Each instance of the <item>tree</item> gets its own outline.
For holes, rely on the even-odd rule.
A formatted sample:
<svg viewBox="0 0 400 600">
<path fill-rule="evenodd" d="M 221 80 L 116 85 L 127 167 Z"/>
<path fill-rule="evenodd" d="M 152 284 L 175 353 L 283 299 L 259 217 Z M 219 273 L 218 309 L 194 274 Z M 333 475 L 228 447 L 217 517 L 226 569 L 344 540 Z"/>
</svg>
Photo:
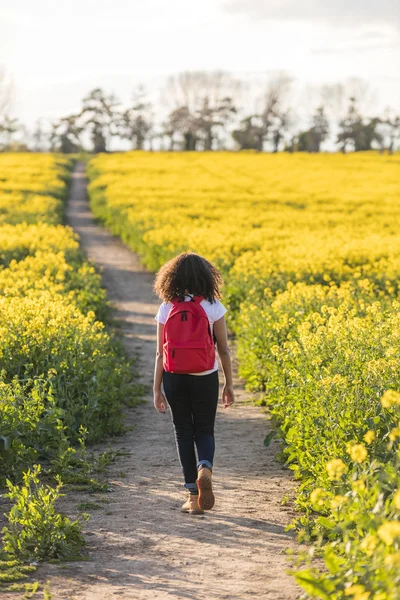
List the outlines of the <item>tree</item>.
<svg viewBox="0 0 400 600">
<path fill-rule="evenodd" d="M 367 151 L 372 149 L 374 142 L 379 146 L 382 144 L 383 138 L 381 134 L 378 130 L 378 127 L 381 122 L 380 118 L 376 117 L 369 119 L 365 122 L 362 122 L 361 126 L 356 133 L 354 143 L 354 147 L 355 151 Z"/>
<path fill-rule="evenodd" d="M 70 115 L 57 121 L 52 124 L 52 130 L 50 134 L 50 145 L 51 151 L 64 153 L 66 154 L 79 152 L 82 148 L 81 136 L 84 130 L 84 126 L 79 123 L 80 115 Z"/>
<path fill-rule="evenodd" d="M 116 97 L 112 94 L 107 95 L 101 88 L 96 88 L 89 93 L 83 100 L 83 106 L 79 116 L 82 118 L 83 127 L 88 130 L 90 134 L 94 152 L 97 153 L 107 151 L 111 137 L 118 134 L 118 127 L 120 123 L 120 116 L 116 109 L 120 103 Z"/>
<path fill-rule="evenodd" d="M 291 122 L 291 115 L 289 110 L 285 110 L 287 111 L 278 112 L 275 117 L 272 124 L 271 133 L 271 139 L 273 146 L 273 152 L 277 153 L 282 140 L 283 140 Z"/>
<path fill-rule="evenodd" d="M 173 148 L 175 135 L 180 134 L 183 139 L 183 150 L 188 151 L 193 151 L 197 149 L 198 137 L 198 127 L 196 117 L 192 115 L 187 107 L 183 106 L 177 108 L 170 113 L 167 124 L 169 134 L 171 141 L 171 151 Z"/>
<path fill-rule="evenodd" d="M 349 144 L 354 144 L 356 133 L 362 126 L 362 118 L 358 111 L 355 97 L 351 97 L 349 107 L 346 115 L 339 123 L 339 133 L 337 137 L 337 141 L 341 146 L 342 153 L 346 153 Z"/>
<path fill-rule="evenodd" d="M 165 124 L 164 131 L 165 135 L 170 139 L 170 150 L 174 149 L 178 138 L 181 142 L 183 151 L 196 150 L 198 141 L 196 116 L 197 112 L 201 106 L 203 94 L 203 72 L 193 72 L 185 71 L 169 78 L 165 89 L 163 93 L 165 103 L 172 108 L 169 113 Z"/>
<path fill-rule="evenodd" d="M 0 69 L 0 148 L 3 150 L 10 150 L 14 135 L 21 129 L 21 126 L 16 118 L 12 118 L 10 115 L 11 104 L 13 92 L 13 84 L 12 82 L 3 69 Z"/>
<path fill-rule="evenodd" d="M 250 148 L 254 149 L 260 152 L 264 150 L 266 142 L 272 137 L 274 148 L 277 148 L 283 136 L 283 132 L 286 128 L 289 122 L 289 112 L 288 108 L 284 106 L 286 97 L 292 81 L 285 74 L 281 74 L 269 81 L 260 103 L 260 110 L 242 120 L 241 129 L 233 131 L 233 137 L 241 149 Z"/>
<path fill-rule="evenodd" d="M 258 126 L 254 124 L 255 116 L 249 116 L 241 121 L 241 125 L 240 129 L 234 130 L 232 136 L 235 141 L 238 145 L 241 150 L 258 149 L 259 147 L 259 138 L 256 133 Z"/>
<path fill-rule="evenodd" d="M 228 96 L 221 99 L 216 109 L 218 118 L 215 124 L 216 129 L 216 133 L 214 137 L 218 144 L 221 149 L 222 144 L 223 144 L 222 140 L 219 136 L 220 133 L 225 134 L 227 133 L 228 128 L 232 122 L 238 111 L 234 98 Z M 212 150 L 213 148 L 211 142 L 209 149 Z"/>
<path fill-rule="evenodd" d="M 381 119 L 379 128 L 382 139 L 382 150 L 387 149 L 389 154 L 393 154 L 395 147 L 396 140 L 400 139 L 400 115 L 393 114 L 391 110 L 387 108 L 382 119 Z"/>
<path fill-rule="evenodd" d="M 174 148 L 178 136 L 181 139 L 183 150 L 195 150 L 199 147 L 205 150 L 213 150 L 216 146 L 221 144 L 221 136 L 225 135 L 229 123 L 236 110 L 234 103 L 235 94 L 240 87 L 240 82 L 224 71 L 207 72 L 203 71 L 183 72 L 169 79 L 164 94 L 165 102 L 173 107 L 164 126 L 164 134 L 170 139 L 170 149 Z"/>
<path fill-rule="evenodd" d="M 297 150 L 299 151 L 314 152 L 320 152 L 322 143 L 327 137 L 329 133 L 329 122 L 326 116 L 324 106 L 320 105 L 317 109 L 312 120 L 312 126 L 306 131 L 301 132 L 298 137 Z"/>
<path fill-rule="evenodd" d="M 33 146 L 33 150 L 36 152 L 42 152 L 44 149 L 45 134 L 43 128 L 43 123 L 42 119 L 38 119 L 36 123 L 35 128 L 32 134 Z"/>
<path fill-rule="evenodd" d="M 172 114 L 171 112 L 166 121 L 163 122 L 161 126 L 161 133 L 160 137 L 161 141 L 161 146 L 164 150 L 164 141 L 166 137 L 168 141 L 169 139 L 169 144 L 167 149 L 171 152 L 175 150 L 175 145 L 176 141 L 175 138 L 176 130 L 175 125 L 172 120 Z"/>
<path fill-rule="evenodd" d="M 374 142 L 382 144 L 382 134 L 377 130 L 380 123 L 380 119 L 375 117 L 365 121 L 360 114 L 355 97 L 351 97 L 348 111 L 344 119 L 339 122 L 339 133 L 337 139 L 338 143 L 341 144 L 341 149 L 344 154 L 347 150 L 349 145 L 356 151 L 364 151 L 371 150 Z"/>
<path fill-rule="evenodd" d="M 12 80 L 8 77 L 4 69 L 0 69 L 0 119 L 4 118 L 9 112 L 11 107 L 13 94 L 14 89 Z"/>
<path fill-rule="evenodd" d="M 313 117 L 313 123 L 310 131 L 312 135 L 312 152 L 320 152 L 321 144 L 325 141 L 329 134 L 329 122 L 325 112 L 325 109 L 323 105 L 318 107 L 316 112 Z"/>
<path fill-rule="evenodd" d="M 198 134 L 202 141 L 204 150 L 209 151 L 213 150 L 217 139 L 219 130 L 225 131 L 232 117 L 237 112 L 232 97 L 221 98 L 216 103 L 212 104 L 209 96 L 205 96 L 201 107 L 196 113 L 195 118 Z"/>
<path fill-rule="evenodd" d="M 4 151 L 11 150 L 14 134 L 21 130 L 21 126 L 18 119 L 10 117 L 6 114 L 0 121 L 0 148 Z"/>
<path fill-rule="evenodd" d="M 146 93 L 143 87 L 139 86 L 134 92 L 133 97 L 133 102 L 132 106 L 123 112 L 121 117 L 120 132 L 120 137 L 132 141 L 132 149 L 143 150 L 145 141 L 149 136 L 153 126 L 152 123 L 151 104 L 146 100 Z"/>
</svg>

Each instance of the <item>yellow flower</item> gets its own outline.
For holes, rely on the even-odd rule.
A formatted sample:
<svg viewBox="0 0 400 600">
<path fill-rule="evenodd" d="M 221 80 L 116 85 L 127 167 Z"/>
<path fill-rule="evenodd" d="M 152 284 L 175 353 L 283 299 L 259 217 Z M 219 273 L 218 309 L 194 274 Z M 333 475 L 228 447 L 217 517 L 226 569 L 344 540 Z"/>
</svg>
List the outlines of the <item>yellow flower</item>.
<svg viewBox="0 0 400 600">
<path fill-rule="evenodd" d="M 338 459 L 333 459 L 329 461 L 326 465 L 326 469 L 328 473 L 329 478 L 332 480 L 339 480 L 343 474 L 347 472 L 348 468 L 346 464 L 339 457 Z"/>
<path fill-rule="evenodd" d="M 393 503 L 396 509 L 400 510 L 400 489 L 398 489 L 395 493 L 393 497 Z"/>
<path fill-rule="evenodd" d="M 375 550 L 379 542 L 378 538 L 374 535 L 369 534 L 362 540 L 360 544 L 360 548 L 363 552 L 369 556 L 371 556 Z"/>
<path fill-rule="evenodd" d="M 364 435 L 364 439 L 367 444 L 371 444 L 375 439 L 376 436 L 375 431 L 371 430 L 370 430 Z"/>
<path fill-rule="evenodd" d="M 392 545 L 395 539 L 400 536 L 400 521 L 388 521 L 382 525 L 378 528 L 377 533 L 381 540 L 387 545 Z"/>
<path fill-rule="evenodd" d="M 398 438 L 400 437 L 400 427 L 396 427 L 392 429 L 389 435 L 389 439 L 392 441 L 394 441 Z"/>
<path fill-rule="evenodd" d="M 389 567 L 389 568 L 394 567 L 400 567 L 400 552 L 396 552 L 396 553 L 389 555 L 386 556 L 384 560 L 385 565 Z"/>
<path fill-rule="evenodd" d="M 349 453 L 353 461 L 358 462 L 356 463 L 361 463 L 367 458 L 368 454 L 367 450 L 364 445 L 365 444 L 355 444 L 350 448 Z"/>
<path fill-rule="evenodd" d="M 356 600 L 367 600 L 370 596 L 370 592 L 366 591 L 365 592 L 365 587 L 361 585 L 352 585 L 344 590 L 344 595 L 347 596 L 351 596 Z"/>
<path fill-rule="evenodd" d="M 340 506 L 348 501 L 347 497 L 341 495 L 337 495 L 332 499 L 331 504 L 332 509 L 336 509 L 340 507 Z"/>
<path fill-rule="evenodd" d="M 310 496 L 310 500 L 314 505 L 319 506 L 323 506 L 325 502 L 326 495 L 325 491 L 321 488 L 316 488 L 311 492 Z"/>
<path fill-rule="evenodd" d="M 365 484 L 363 480 L 357 480 L 352 483 L 352 489 L 357 493 L 359 493 L 365 490 L 366 488 Z"/>
<path fill-rule="evenodd" d="M 381 403 L 384 408 L 390 408 L 391 406 L 398 405 L 400 404 L 400 394 L 397 392 L 393 390 L 386 390 L 381 399 Z"/>
</svg>

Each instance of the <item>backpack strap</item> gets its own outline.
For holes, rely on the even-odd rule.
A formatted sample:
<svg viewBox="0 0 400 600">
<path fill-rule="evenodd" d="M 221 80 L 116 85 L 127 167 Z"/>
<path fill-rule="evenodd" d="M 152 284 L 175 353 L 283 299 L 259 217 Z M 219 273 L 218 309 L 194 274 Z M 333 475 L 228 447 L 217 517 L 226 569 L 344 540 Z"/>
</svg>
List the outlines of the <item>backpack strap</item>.
<svg viewBox="0 0 400 600">
<path fill-rule="evenodd" d="M 171 300 L 170 301 L 173 306 L 175 306 L 181 303 L 182 302 L 178 297 L 176 298 L 175 298 Z"/>
<path fill-rule="evenodd" d="M 204 301 L 204 296 L 190 296 L 190 302 L 194 302 L 200 304 L 203 299 Z M 182 302 L 179 298 L 175 298 L 170 301 L 173 305 L 177 305 Z"/>
</svg>

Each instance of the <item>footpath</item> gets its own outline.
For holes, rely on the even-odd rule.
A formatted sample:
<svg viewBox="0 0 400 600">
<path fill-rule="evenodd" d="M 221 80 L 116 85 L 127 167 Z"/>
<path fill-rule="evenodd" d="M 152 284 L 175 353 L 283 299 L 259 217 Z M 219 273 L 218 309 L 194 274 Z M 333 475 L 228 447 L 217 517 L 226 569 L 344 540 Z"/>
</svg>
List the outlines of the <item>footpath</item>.
<svg viewBox="0 0 400 600">
<path fill-rule="evenodd" d="M 125 599 L 218 600 L 239 599 L 296 600 L 301 592 L 286 570 L 291 566 L 285 550 L 297 546 L 293 535 L 284 531 L 293 516 L 293 508 L 282 505 L 282 498 L 295 487 L 289 472 L 276 461 L 277 446 L 274 441 L 268 449 L 262 444 L 269 427 L 262 409 L 252 405 L 238 381 L 236 386 L 237 402 L 231 409 L 218 411 L 216 431 L 216 457 L 214 469 L 216 504 L 211 512 L 199 517 L 181 514 L 180 507 L 185 498 L 169 412 L 165 415 L 156 414 L 152 404 L 151 388 L 155 346 L 155 315 L 159 302 L 152 292 L 153 275 L 143 268 L 137 256 L 117 238 L 96 223 L 90 211 L 86 195 L 86 181 L 83 164 L 79 163 L 74 172 L 67 213 L 67 222 L 79 234 L 82 246 L 88 257 L 102 269 L 103 282 L 121 325 L 124 343 L 129 353 L 137 356 L 141 382 L 149 386 L 144 405 L 126 410 L 126 422 L 133 425 L 132 431 L 112 443 L 112 449 L 130 451 L 129 455 L 121 456 L 109 468 L 109 477 L 114 489 L 106 498 L 104 509 L 93 511 L 85 527 L 89 554 L 88 561 L 41 567 L 49 580 L 53 600 L 109 600 L 118 597 Z M 76 513 L 76 503 L 96 500 L 96 496 L 77 494 L 68 501 L 72 514 Z"/>
</svg>

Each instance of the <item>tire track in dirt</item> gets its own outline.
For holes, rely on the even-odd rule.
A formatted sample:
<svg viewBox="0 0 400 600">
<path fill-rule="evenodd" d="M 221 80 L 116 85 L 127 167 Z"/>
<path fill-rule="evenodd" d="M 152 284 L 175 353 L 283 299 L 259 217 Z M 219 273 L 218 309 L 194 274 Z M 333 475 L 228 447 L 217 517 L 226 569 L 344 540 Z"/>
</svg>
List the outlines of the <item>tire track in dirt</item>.
<svg viewBox="0 0 400 600">
<path fill-rule="evenodd" d="M 293 515 L 293 509 L 281 505 L 282 497 L 295 487 L 289 473 L 275 460 L 276 442 L 266 449 L 262 443 L 269 425 L 261 409 L 250 404 L 243 388 L 236 381 L 237 403 L 227 411 L 219 410 L 216 428 L 216 454 L 214 474 L 216 498 L 215 509 L 201 518 L 179 513 L 185 497 L 169 413 L 165 416 L 155 413 L 150 392 L 143 405 L 126 411 L 127 423 L 135 424 L 133 431 L 111 443 L 114 449 L 129 449 L 132 455 L 120 457 L 109 469 L 109 476 L 116 490 L 107 496 L 111 502 L 101 511 L 93 511 L 86 527 L 90 561 L 43 567 L 42 576 L 50 579 L 53 598 L 67 600 L 151 599 L 202 600 L 243 599 L 294 600 L 301 593 L 286 570 L 290 565 L 285 553 L 287 548 L 296 546 L 293 536 L 283 530 Z M 79 163 L 74 171 L 66 221 L 80 236 L 82 246 L 88 257 L 102 269 L 103 281 L 115 309 L 115 316 L 121 323 L 124 343 L 129 353 L 138 355 L 141 381 L 151 387 L 156 333 L 154 315 L 159 304 L 152 292 L 153 275 L 143 268 L 137 256 L 118 239 L 96 223 L 90 211 L 86 196 L 86 181 L 83 164 Z M 95 498 L 80 495 L 67 501 L 71 513 L 76 512 L 76 502 Z"/>
</svg>

